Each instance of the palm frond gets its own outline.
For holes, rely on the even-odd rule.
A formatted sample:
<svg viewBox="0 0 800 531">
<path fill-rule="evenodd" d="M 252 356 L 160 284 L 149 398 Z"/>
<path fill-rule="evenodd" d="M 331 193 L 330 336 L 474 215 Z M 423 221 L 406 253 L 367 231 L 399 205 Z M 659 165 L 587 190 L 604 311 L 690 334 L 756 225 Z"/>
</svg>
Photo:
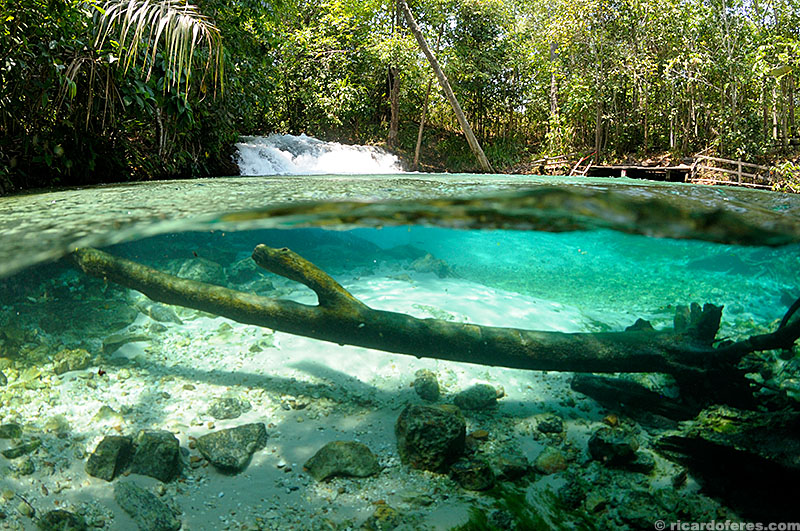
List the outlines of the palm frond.
<svg viewBox="0 0 800 531">
<path fill-rule="evenodd" d="M 204 77 L 209 71 L 213 73 L 213 85 L 222 87 L 222 46 L 220 32 L 211 20 L 200 12 L 197 7 L 182 0 L 110 0 L 97 10 L 100 28 L 95 42 L 96 47 L 101 48 L 107 39 L 116 38 L 119 44 L 121 63 L 127 71 L 131 66 L 135 66 L 139 57 L 147 65 L 147 78 L 151 76 L 156 55 L 160 49 L 165 60 L 165 68 L 170 74 L 170 84 L 177 86 L 185 74 L 185 92 L 189 91 L 189 82 L 198 49 L 204 46 L 208 49 L 204 70 Z"/>
</svg>

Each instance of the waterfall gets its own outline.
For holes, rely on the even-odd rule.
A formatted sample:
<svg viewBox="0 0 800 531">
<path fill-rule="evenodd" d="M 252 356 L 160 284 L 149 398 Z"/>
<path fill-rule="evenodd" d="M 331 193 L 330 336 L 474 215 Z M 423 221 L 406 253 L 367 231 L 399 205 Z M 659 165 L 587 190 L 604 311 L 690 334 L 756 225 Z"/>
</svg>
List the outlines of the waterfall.
<svg viewBox="0 0 800 531">
<path fill-rule="evenodd" d="M 241 175 L 308 175 L 331 174 L 387 174 L 403 172 L 398 158 L 382 149 L 373 146 L 345 145 L 334 142 L 326 142 L 304 135 L 272 134 L 266 137 L 242 137 L 236 145 L 237 151 L 233 159 L 239 166 Z"/>
</svg>

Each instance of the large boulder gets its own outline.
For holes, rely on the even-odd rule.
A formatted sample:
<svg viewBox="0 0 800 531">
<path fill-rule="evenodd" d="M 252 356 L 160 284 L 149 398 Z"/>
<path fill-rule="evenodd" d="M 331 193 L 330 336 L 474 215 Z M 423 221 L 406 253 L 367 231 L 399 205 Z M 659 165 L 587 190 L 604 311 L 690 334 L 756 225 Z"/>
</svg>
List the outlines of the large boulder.
<svg viewBox="0 0 800 531">
<path fill-rule="evenodd" d="M 463 488 L 467 490 L 476 491 L 488 490 L 494 486 L 495 482 L 495 476 L 493 471 L 488 462 L 482 459 L 474 458 L 461 458 L 451 465 L 450 473 L 451 477 Z"/>
<path fill-rule="evenodd" d="M 420 398 L 430 402 L 435 402 L 440 397 L 440 387 L 436 375 L 431 371 L 427 369 L 421 369 L 415 372 L 415 379 L 413 382 L 413 387 Z"/>
<path fill-rule="evenodd" d="M 495 388 L 487 384 L 477 384 L 457 394 L 453 400 L 455 405 L 462 409 L 469 410 L 476 410 L 489 408 L 497 405 L 497 399 L 504 396 L 504 391 L 500 388 Z"/>
<path fill-rule="evenodd" d="M 614 465 L 618 465 L 628 463 L 634 460 L 639 446 L 638 440 L 630 430 L 622 427 L 601 427 L 593 433 L 588 442 L 588 446 L 589 452 L 593 459 L 606 463 Z"/>
<path fill-rule="evenodd" d="M 196 257 L 183 262 L 177 272 L 177 276 L 181 278 L 209 283 L 223 286 L 227 285 L 228 281 L 226 273 L 223 267 L 219 263 L 200 257 Z"/>
</svg>

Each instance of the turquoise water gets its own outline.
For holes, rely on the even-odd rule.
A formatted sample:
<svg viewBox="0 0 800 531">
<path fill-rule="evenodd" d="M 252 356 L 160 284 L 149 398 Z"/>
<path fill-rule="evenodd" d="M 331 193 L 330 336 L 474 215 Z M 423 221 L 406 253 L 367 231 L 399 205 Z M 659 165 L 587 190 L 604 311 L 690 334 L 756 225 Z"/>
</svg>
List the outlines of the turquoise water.
<svg viewBox="0 0 800 531">
<path fill-rule="evenodd" d="M 786 303 L 795 293 L 800 282 L 800 273 L 796 266 L 800 246 L 791 245 L 778 248 L 740 247 L 693 241 L 649 238 L 609 231 L 576 232 L 556 234 L 507 231 L 474 231 L 470 232 L 401 227 L 385 229 L 379 232 L 352 231 L 356 235 L 382 246 L 396 245 L 400 242 L 416 245 L 451 264 L 459 274 L 474 281 L 539 297 L 577 305 L 588 310 L 627 312 L 651 317 L 676 304 L 707 302 L 726 306 L 727 315 L 768 322 L 784 315 Z"/>
<path fill-rule="evenodd" d="M 490 358 L 479 366 L 338 345 L 228 320 L 190 308 L 154 303 L 134 290 L 83 273 L 66 258 L 33 265 L 0 280 L 0 369 L 2 373 L 0 425 L 20 424 L 23 435 L 0 441 L 5 450 L 36 439 L 42 445 L 23 457 L 2 458 L 3 517 L 0 527 L 33 529 L 35 517 L 58 507 L 77 513 L 98 529 L 135 529 L 135 519 L 112 494 L 114 485 L 86 474 L 85 462 L 104 436 L 134 435 L 143 429 L 167 430 L 176 435 L 182 449 L 180 480 L 160 482 L 133 472 L 129 477 L 166 500 L 186 529 L 344 529 L 363 524 L 381 500 L 398 509 L 411 529 L 447 529 L 465 523 L 474 507 L 489 514 L 498 509 L 495 499 L 462 489 L 445 474 L 416 471 L 398 462 L 393 425 L 403 406 L 422 401 L 410 386 L 418 369 L 433 370 L 444 390 L 442 404 L 477 382 L 504 388 L 499 407 L 467 414 L 468 430 L 488 430 L 490 442 L 477 451 L 488 458 L 511 447 L 533 463 L 546 446 L 566 455 L 565 469 L 554 473 L 532 472 L 520 489 L 534 507 L 577 477 L 604 474 L 605 511 L 591 514 L 596 528 L 638 528 L 641 522 L 625 512 L 627 494 L 648 492 L 640 507 L 646 513 L 662 502 L 663 488 L 692 502 L 692 516 L 737 517 L 738 506 L 723 497 L 707 497 L 689 469 L 686 486 L 670 487 L 680 467 L 654 452 L 650 443 L 667 431 L 624 419 L 638 435 L 642 450 L 657 456 L 655 473 L 607 472 L 587 454 L 587 440 L 609 414 L 619 415 L 568 387 L 571 375 L 497 368 Z M 257 244 L 290 248 L 328 274 L 369 307 L 427 319 L 569 333 L 620 332 L 642 317 L 658 330 L 671 329 L 677 306 L 710 303 L 724 307 L 718 337 L 736 340 L 772 331 L 800 293 L 799 244 L 742 246 L 689 239 L 658 238 L 603 229 L 550 232 L 488 228 L 467 230 L 391 222 L 390 207 L 382 220 L 363 213 L 358 221 L 340 225 L 325 220 L 325 228 L 253 229 L 251 219 L 238 231 L 234 217 L 220 216 L 225 223 L 207 222 L 204 230 L 177 230 L 171 225 L 153 235 L 104 246 L 102 250 L 173 275 L 312 306 L 318 302 L 310 289 L 257 267 L 249 257 Z M 232 475 L 215 472 L 194 448 L 194 438 L 246 422 L 263 422 L 270 437 L 264 450 L 257 450 L 244 473 Z M 339 478 L 318 484 L 303 473 L 302 463 L 326 441 L 340 439 L 365 441 L 378 456 L 383 472 L 373 479 Z M 760 367 L 775 394 L 796 396 L 798 371 L 793 358 L 774 352 L 762 356 Z M 217 419 L 205 411 L 220 396 L 246 400 L 252 407 L 234 419 Z M 534 428 L 545 414 L 559 414 L 567 426 L 560 436 L 543 435 Z M 576 526 L 582 511 L 561 513 L 552 508 L 542 512 L 548 525 Z M 654 375 L 646 384 L 664 394 L 675 383 Z M 714 233 L 709 239 L 726 241 L 739 235 Z M 303 225 L 315 214 L 302 211 Z"/>
</svg>

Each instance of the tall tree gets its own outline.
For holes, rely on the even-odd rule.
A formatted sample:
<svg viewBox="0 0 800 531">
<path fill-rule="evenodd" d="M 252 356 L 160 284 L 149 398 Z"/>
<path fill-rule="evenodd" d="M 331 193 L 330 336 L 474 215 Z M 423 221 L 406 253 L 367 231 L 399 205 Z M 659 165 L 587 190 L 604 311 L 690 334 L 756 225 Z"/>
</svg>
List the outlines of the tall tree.
<svg viewBox="0 0 800 531">
<path fill-rule="evenodd" d="M 477 139 L 474 134 L 449 83 L 436 58 L 430 49 L 425 38 L 415 20 L 405 0 L 398 0 L 407 22 L 410 29 L 417 40 L 421 49 L 428 60 L 438 79 L 441 87 L 454 111 L 468 142 L 471 149 L 475 155 L 483 171 L 488 172 L 492 171 L 491 166 Z"/>
</svg>

